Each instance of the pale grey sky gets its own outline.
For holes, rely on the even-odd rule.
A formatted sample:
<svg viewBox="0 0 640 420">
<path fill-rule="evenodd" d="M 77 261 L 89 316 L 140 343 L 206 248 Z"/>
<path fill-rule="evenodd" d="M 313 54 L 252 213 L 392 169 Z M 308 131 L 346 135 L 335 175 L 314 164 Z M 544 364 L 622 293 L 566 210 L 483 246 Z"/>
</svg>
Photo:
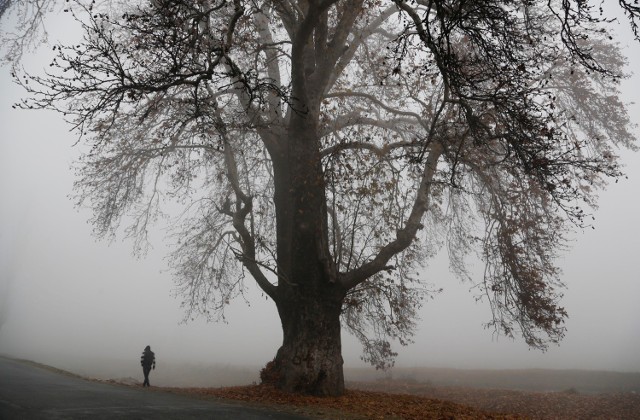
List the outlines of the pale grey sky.
<svg viewBox="0 0 640 420">
<path fill-rule="evenodd" d="M 131 256 L 132 244 L 119 238 L 114 243 L 98 242 L 92 237 L 88 211 L 75 209 L 68 198 L 74 178 L 68 167 L 79 152 L 71 146 L 76 140 L 58 115 L 49 112 L 13 110 L 10 106 L 24 94 L 11 80 L 8 68 L 1 68 L 0 81 L 0 293 L 9 299 L 8 320 L 0 331 L 0 353 L 51 363 L 70 357 L 113 359 L 137 358 L 145 345 L 150 344 L 162 359 L 209 363 L 263 365 L 274 356 L 282 337 L 275 307 L 257 294 L 250 297 L 250 307 L 240 300 L 228 310 L 228 324 L 207 324 L 200 320 L 179 326 L 183 315 L 178 301 L 170 296 L 173 284 L 162 259 L 167 250 L 157 241 L 147 257 L 139 261 Z M 640 371 L 640 154 L 622 152 L 629 176 L 602 193 L 594 229 L 576 232 L 574 245 L 560 261 L 567 287 L 563 302 L 569 313 L 567 336 L 560 346 L 543 353 L 529 349 L 521 339 L 496 338 L 481 326 L 490 317 L 487 304 L 475 302 L 470 284 L 462 284 L 447 270 L 447 262 L 441 257 L 432 262 L 426 276 L 445 291 L 424 306 L 415 345 L 399 349 L 398 365 L 473 368 L 571 368 Z M 344 352 L 346 366 L 362 366 L 359 344 L 345 335 Z M 640 100 L 640 74 L 623 84 L 626 101 Z M 640 45 L 624 37 L 631 70 L 640 68 Z M 48 49 L 44 48 L 34 57 L 29 57 L 25 65 L 41 67 Z M 640 124 L 640 107 L 630 106 L 633 121 Z M 51 26 L 52 37 L 61 27 Z"/>
</svg>

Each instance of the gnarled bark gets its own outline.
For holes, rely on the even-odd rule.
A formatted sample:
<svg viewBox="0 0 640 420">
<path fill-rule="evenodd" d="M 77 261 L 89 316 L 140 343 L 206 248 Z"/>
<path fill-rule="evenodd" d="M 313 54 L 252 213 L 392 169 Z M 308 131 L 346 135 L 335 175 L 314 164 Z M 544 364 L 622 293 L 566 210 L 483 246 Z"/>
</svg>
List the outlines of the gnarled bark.
<svg viewBox="0 0 640 420">
<path fill-rule="evenodd" d="M 316 290 L 292 291 L 292 296 L 287 299 L 286 303 L 277 305 L 283 329 L 283 342 L 271 366 L 272 378 L 278 387 L 284 391 L 325 396 L 340 396 L 344 391 L 343 361 L 341 353 L 340 315 L 344 293 L 338 286 L 324 287 L 320 284 Z"/>
</svg>

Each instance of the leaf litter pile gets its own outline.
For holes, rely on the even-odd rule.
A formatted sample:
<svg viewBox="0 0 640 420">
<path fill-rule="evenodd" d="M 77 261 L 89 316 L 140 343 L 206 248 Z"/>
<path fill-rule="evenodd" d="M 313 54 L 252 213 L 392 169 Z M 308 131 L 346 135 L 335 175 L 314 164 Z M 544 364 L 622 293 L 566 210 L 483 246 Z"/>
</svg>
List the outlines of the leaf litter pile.
<svg viewBox="0 0 640 420">
<path fill-rule="evenodd" d="M 586 395 L 570 390 L 562 392 L 532 392 L 454 387 L 436 387 L 429 385 L 396 381 L 378 381 L 374 382 L 350 382 L 346 394 L 340 397 L 317 397 L 288 394 L 267 385 L 257 385 L 217 388 L 160 388 L 167 391 L 203 398 L 211 398 L 240 401 L 317 418 L 354 420 L 363 419 L 405 419 L 409 420 L 428 419 L 627 419 L 640 418 L 640 395 L 630 393 Z"/>
<path fill-rule="evenodd" d="M 350 389 L 341 397 L 319 397 L 296 395 L 282 392 L 269 385 L 252 385 L 222 388 L 164 388 L 171 391 L 188 394 L 192 396 L 219 398 L 260 404 L 282 409 L 311 417 L 337 419 L 444 419 L 523 419 L 527 417 L 514 414 L 504 414 L 494 413 L 447 401 L 428 398 L 415 395 L 392 394 L 388 393 Z"/>
</svg>

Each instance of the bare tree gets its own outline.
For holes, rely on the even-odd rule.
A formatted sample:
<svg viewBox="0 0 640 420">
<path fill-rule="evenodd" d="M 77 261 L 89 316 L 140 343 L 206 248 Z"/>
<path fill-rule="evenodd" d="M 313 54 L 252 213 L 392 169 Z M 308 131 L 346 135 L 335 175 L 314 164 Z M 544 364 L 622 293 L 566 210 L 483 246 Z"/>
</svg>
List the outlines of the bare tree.
<svg viewBox="0 0 640 420">
<path fill-rule="evenodd" d="M 0 21 L 2 25 L 0 33 L 0 42 L 2 54 L 0 58 L 0 64 L 14 63 L 20 60 L 24 54 L 46 40 L 47 34 L 43 23 L 45 18 L 46 14 L 55 8 L 54 0 L 28 0 L 24 1 L 6 0 L 0 0 Z M 10 24 L 9 28 L 5 27 Z"/>
<path fill-rule="evenodd" d="M 340 336 L 341 324 L 362 341 L 365 359 L 381 369 L 393 363 L 391 342 L 410 343 L 421 301 L 435 291 L 425 279 L 424 262 L 446 242 L 454 271 L 466 279 L 465 258 L 474 251 L 487 264 L 483 277 L 474 280 L 494 312 L 489 324 L 507 335 L 522 334 L 529 345 L 540 349 L 563 338 L 566 313 L 559 302 L 563 285 L 554 260 L 574 226 L 580 226 L 607 178 L 620 176 L 616 147 L 634 148 L 628 116 L 617 95 L 624 59 L 606 34 L 603 18 L 582 1 L 349 0 L 299 1 L 153 0 L 110 15 L 92 9 L 93 3 L 77 2 L 69 8 L 85 31 L 83 40 L 72 46 L 58 46 L 50 75 L 16 77 L 32 95 L 21 106 L 53 109 L 63 113 L 90 148 L 78 165 L 77 202 L 93 207 L 97 235 L 114 235 L 122 221 L 138 252 L 144 252 L 149 225 L 157 220 L 168 202 L 181 204 L 183 211 L 173 225 L 177 245 L 170 259 L 187 314 L 202 314 L 213 320 L 221 316 L 230 300 L 245 290 L 246 272 L 275 304 L 282 322 L 283 344 L 261 376 L 287 391 L 339 396 L 344 390 Z M 621 1 L 633 22 L 638 18 L 637 8 Z"/>
</svg>

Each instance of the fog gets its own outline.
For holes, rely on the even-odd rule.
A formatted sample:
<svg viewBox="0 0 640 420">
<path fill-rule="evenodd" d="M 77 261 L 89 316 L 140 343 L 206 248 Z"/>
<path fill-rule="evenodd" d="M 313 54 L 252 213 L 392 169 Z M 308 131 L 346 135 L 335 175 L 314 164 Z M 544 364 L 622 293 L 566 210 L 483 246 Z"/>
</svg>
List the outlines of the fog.
<svg viewBox="0 0 640 420">
<path fill-rule="evenodd" d="M 161 230 L 154 233 L 152 250 L 142 259 L 132 257 L 132 243 L 119 236 L 113 241 L 96 241 L 88 222 L 90 211 L 75 208 L 70 198 L 74 176 L 69 167 L 81 150 L 72 146 L 77 139 L 58 115 L 49 112 L 15 110 L 10 107 L 24 94 L 11 80 L 9 68 L 0 69 L 0 305 L 0 354 L 48 363 L 83 374 L 105 377 L 140 376 L 138 359 L 144 347 L 150 344 L 158 360 L 157 375 L 167 382 L 178 367 L 205 375 L 211 367 L 243 367 L 245 373 L 234 378 L 242 384 L 254 379 L 258 368 L 273 358 L 282 338 L 275 306 L 255 292 L 232 304 L 226 314 L 227 323 L 207 323 L 200 319 L 181 324 L 184 316 L 179 300 L 172 296 L 173 283 L 163 258 L 168 253 Z M 482 326 L 491 316 L 486 302 L 476 302 L 471 284 L 461 282 L 449 272 L 447 259 L 442 254 L 430 263 L 425 277 L 443 292 L 424 304 L 414 345 L 398 347 L 397 367 L 434 367 L 512 369 L 537 368 L 607 370 L 640 372 L 640 275 L 637 268 L 640 255 L 640 154 L 622 151 L 628 179 L 613 184 L 601 194 L 593 228 L 576 232 L 572 245 L 559 261 L 567 288 L 563 302 L 569 313 L 566 339 L 546 352 L 530 350 L 521 338 L 498 337 Z M 362 367 L 359 343 L 345 334 L 343 341 L 345 367 Z M 627 36 L 620 39 L 631 59 L 629 69 L 640 69 L 640 47 Z M 639 100 L 640 74 L 624 83 L 625 101 Z M 43 50 L 28 58 L 25 67 L 41 68 L 48 53 Z M 629 107 L 634 122 L 640 123 L 640 106 Z"/>
</svg>

